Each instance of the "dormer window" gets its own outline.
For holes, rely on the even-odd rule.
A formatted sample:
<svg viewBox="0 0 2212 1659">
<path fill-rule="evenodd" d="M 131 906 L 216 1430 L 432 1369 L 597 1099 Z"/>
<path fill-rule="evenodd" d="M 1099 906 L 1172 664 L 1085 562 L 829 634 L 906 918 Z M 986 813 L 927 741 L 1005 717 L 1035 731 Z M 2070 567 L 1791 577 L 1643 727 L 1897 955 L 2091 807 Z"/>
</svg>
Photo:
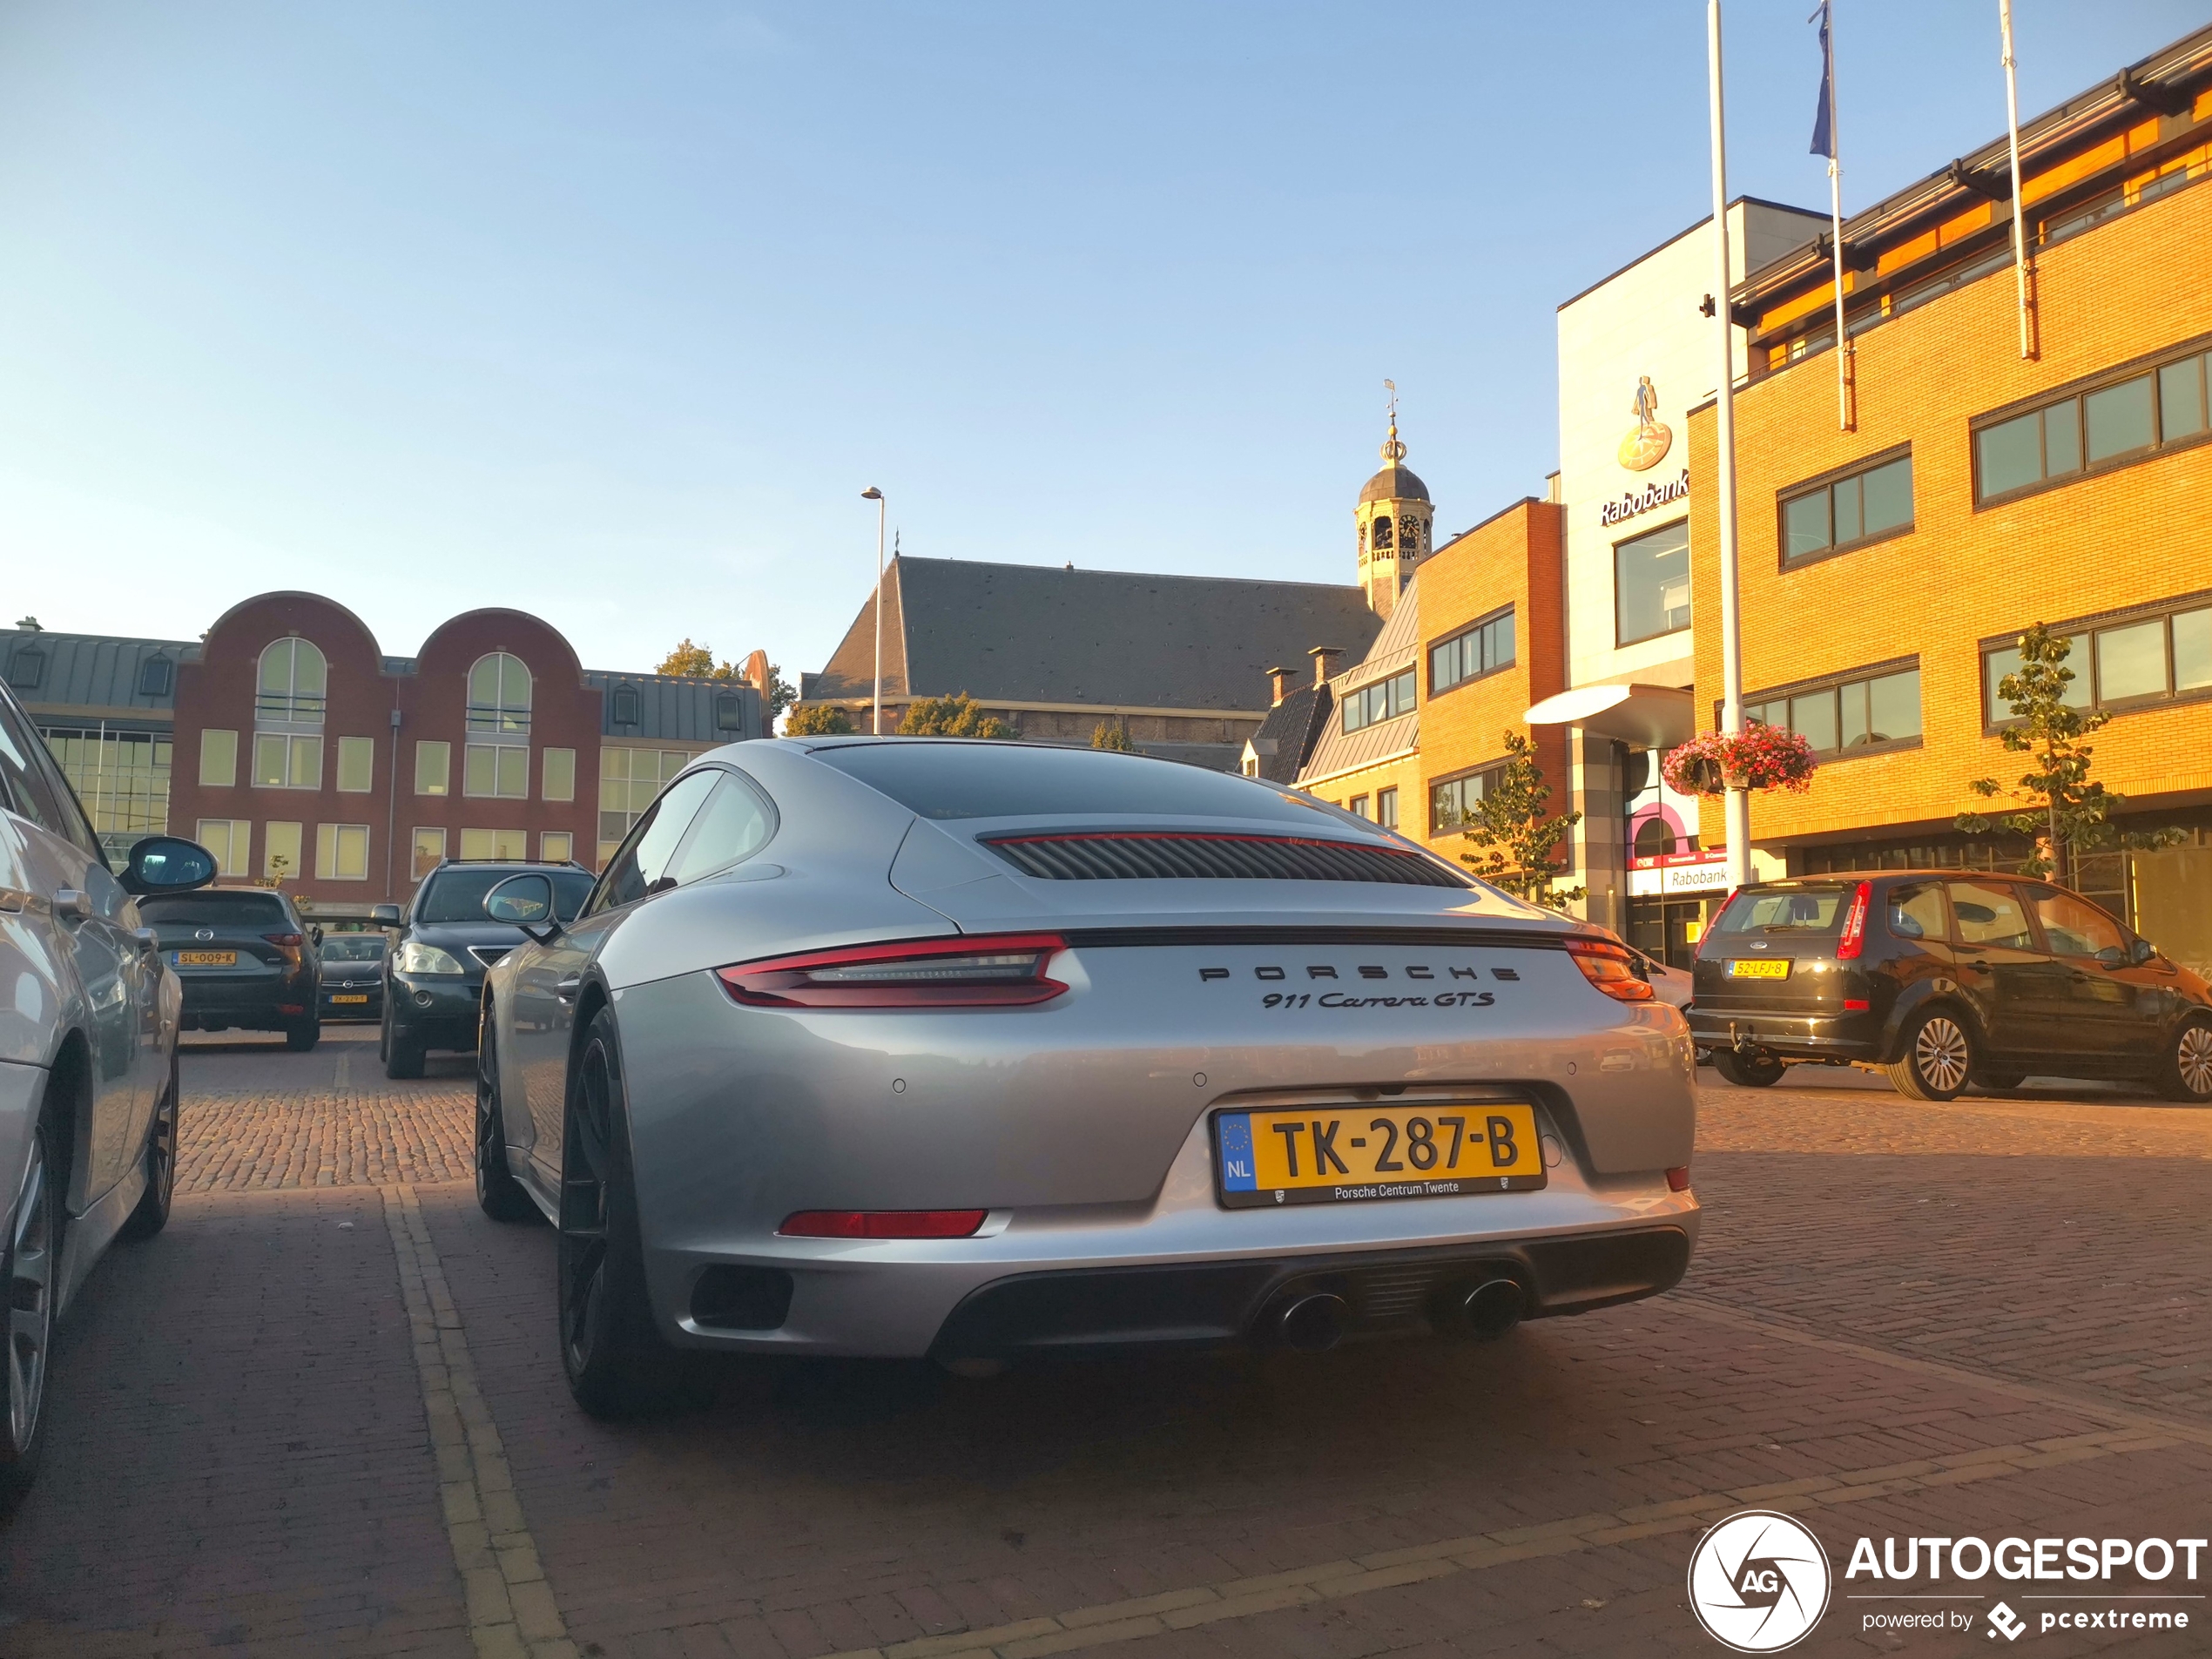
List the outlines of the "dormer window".
<svg viewBox="0 0 2212 1659">
<path fill-rule="evenodd" d="M 717 693 L 715 700 L 715 725 L 718 732 L 741 733 L 744 728 L 743 698 L 734 691 Z"/>
<path fill-rule="evenodd" d="M 610 694 L 610 723 L 619 726 L 636 725 L 640 720 L 640 698 L 638 691 L 634 686 L 624 685 L 617 686 Z"/>
<path fill-rule="evenodd" d="M 167 657 L 157 654 L 145 659 L 140 665 L 137 687 L 138 696 L 157 698 L 168 695 L 172 688 L 173 664 Z"/>
<path fill-rule="evenodd" d="M 7 675 L 9 685 L 18 691 L 36 690 L 42 681 L 46 658 L 43 651 L 33 647 L 17 650 L 10 662 Z"/>
</svg>

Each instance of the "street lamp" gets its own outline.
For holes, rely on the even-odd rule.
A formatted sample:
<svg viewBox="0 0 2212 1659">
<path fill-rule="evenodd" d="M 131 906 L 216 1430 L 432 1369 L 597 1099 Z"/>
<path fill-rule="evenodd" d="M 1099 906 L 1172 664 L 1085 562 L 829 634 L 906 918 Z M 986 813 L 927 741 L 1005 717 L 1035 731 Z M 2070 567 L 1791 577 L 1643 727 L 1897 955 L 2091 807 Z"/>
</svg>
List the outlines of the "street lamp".
<svg viewBox="0 0 2212 1659">
<path fill-rule="evenodd" d="M 878 563 L 874 604 L 874 671 L 872 722 L 872 734 L 880 735 L 882 727 L 882 657 L 884 539 L 886 502 L 884 495 L 878 488 L 871 486 L 860 492 L 862 498 L 876 502 L 879 509 Z"/>
</svg>

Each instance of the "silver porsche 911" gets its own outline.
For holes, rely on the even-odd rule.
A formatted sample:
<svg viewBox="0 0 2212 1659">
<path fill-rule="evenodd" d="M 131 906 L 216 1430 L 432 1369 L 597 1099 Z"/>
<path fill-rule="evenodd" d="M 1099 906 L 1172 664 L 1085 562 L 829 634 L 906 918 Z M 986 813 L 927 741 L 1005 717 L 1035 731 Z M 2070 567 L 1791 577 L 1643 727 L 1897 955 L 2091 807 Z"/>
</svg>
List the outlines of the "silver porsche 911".
<svg viewBox="0 0 2212 1659">
<path fill-rule="evenodd" d="M 486 908 L 531 934 L 488 975 L 477 1107 L 478 1197 L 493 1217 L 556 1223 L 561 1351 L 573 1393 L 589 1411 L 621 1414 L 656 1399 L 673 1347 L 771 1354 L 927 1357 L 968 1372 L 1029 1356 L 1251 1342 L 1306 1348 L 1389 1333 L 1498 1337 L 1522 1318 L 1581 1312 L 1664 1291 L 1682 1277 L 1696 1238 L 1691 1040 L 1611 936 L 1504 896 L 1388 830 L 1270 785 L 1132 755 L 1010 743 L 827 738 L 757 741 L 707 754 L 671 783 L 631 833 L 575 921 L 559 923 L 543 874 L 518 874 L 491 891 Z"/>
</svg>

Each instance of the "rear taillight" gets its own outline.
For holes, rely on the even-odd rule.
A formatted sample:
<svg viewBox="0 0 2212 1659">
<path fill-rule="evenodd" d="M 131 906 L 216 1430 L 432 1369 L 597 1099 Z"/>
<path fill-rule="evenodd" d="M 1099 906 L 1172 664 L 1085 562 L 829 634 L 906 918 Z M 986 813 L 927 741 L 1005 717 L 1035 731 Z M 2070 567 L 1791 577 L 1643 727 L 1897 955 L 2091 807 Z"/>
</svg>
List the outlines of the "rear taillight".
<svg viewBox="0 0 2212 1659">
<path fill-rule="evenodd" d="M 1871 901 L 1871 882 L 1861 881 L 1858 885 L 1844 921 L 1841 934 L 1835 954 L 1838 960 L 1854 960 L 1861 955 L 1867 914 Z"/>
<path fill-rule="evenodd" d="M 265 940 L 281 948 L 296 948 L 303 943 L 302 935 L 297 933 L 272 933 L 261 935 Z"/>
<path fill-rule="evenodd" d="M 1565 941 L 1567 950 L 1586 978 L 1599 990 L 1617 1000 L 1632 1002 L 1652 999 L 1653 987 L 1634 973 L 1634 959 L 1626 947 L 1611 941 L 1575 935 Z"/>
<path fill-rule="evenodd" d="M 1670 1191 L 1680 1192 L 1687 1190 L 1690 1184 L 1690 1169 L 1687 1166 L 1667 1169 L 1665 1173 L 1668 1184 Z"/>
<path fill-rule="evenodd" d="M 909 1008 L 1023 1005 L 1043 1002 L 1062 995 L 1068 987 L 1045 975 L 1046 963 L 1068 943 L 1057 934 L 1002 934 L 892 943 L 807 953 L 738 964 L 717 971 L 732 998 L 755 1007 L 826 1008 Z"/>
<path fill-rule="evenodd" d="M 778 1231 L 784 1236 L 857 1239 L 894 1239 L 966 1238 L 977 1232 L 988 1211 L 977 1209 L 888 1211 L 818 1211 L 796 1212 L 786 1218 Z"/>
</svg>

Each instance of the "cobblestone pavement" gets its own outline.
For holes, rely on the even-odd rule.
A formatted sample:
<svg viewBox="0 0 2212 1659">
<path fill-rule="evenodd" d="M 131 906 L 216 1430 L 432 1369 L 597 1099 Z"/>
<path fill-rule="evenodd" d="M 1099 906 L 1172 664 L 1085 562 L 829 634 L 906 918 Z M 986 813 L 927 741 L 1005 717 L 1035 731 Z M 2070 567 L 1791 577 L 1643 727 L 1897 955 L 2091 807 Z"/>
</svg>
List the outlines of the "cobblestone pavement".
<svg viewBox="0 0 2212 1659">
<path fill-rule="evenodd" d="M 2212 1323 L 2206 1315 L 2212 1118 L 2112 1090 L 1909 1103 L 1849 1074 L 1759 1092 L 1705 1085 L 1696 1183 L 1707 1208 L 1704 1244 L 1682 1291 L 1635 1307 L 1527 1326 L 1506 1343 L 1035 1370 L 974 1382 L 907 1366 L 719 1367 L 685 1414 L 643 1426 L 595 1425 L 567 1401 L 552 1344 L 550 1231 L 491 1224 L 467 1188 L 469 1062 L 440 1059 L 421 1083 L 387 1083 L 369 1032 L 333 1032 L 313 1055 L 240 1042 L 194 1042 L 184 1061 L 187 1183 L 169 1231 L 102 1264 L 65 1325 L 43 1480 L 0 1539 L 0 1656 L 435 1654 L 1035 1656 L 1109 1647 L 1120 1656 L 1717 1653 L 1683 1605 L 1689 1549 L 1710 1519 L 1752 1504 L 1800 1512 L 1835 1558 L 1838 1600 L 1803 1651 L 1991 1652 L 1984 1626 L 1957 1634 L 1867 1632 L 1840 1570 L 1859 1534 L 2205 1536 L 2212 1480 Z M 2201 1637 L 2107 1632 L 2035 1635 L 2036 1653 L 2203 1651 Z"/>
</svg>

